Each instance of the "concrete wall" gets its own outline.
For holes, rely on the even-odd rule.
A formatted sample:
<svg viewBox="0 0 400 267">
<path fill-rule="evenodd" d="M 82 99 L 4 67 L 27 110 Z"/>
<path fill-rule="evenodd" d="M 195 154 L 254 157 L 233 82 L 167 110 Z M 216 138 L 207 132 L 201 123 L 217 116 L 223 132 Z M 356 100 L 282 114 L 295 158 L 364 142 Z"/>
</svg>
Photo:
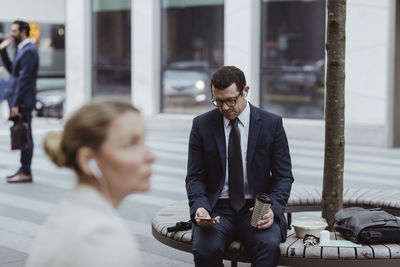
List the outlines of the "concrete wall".
<svg viewBox="0 0 400 267">
<path fill-rule="evenodd" d="M 39 23 L 61 23 L 61 24 L 65 22 L 65 0 L 2 0 L 0 4 L 1 4 L 0 13 L 0 20 L 4 22 L 11 22 L 17 19 L 27 20 L 30 21 L 32 20 Z"/>
<path fill-rule="evenodd" d="M 390 101 L 389 96 L 393 88 L 394 70 L 393 66 L 394 52 L 394 20 L 395 16 L 393 9 L 395 1 L 391 0 L 373 1 L 375 0 L 349 0 L 347 3 L 347 21 L 346 68 L 346 135 L 348 143 L 355 143 L 368 144 L 382 146 L 389 146 L 391 143 L 389 136 L 390 129 L 387 118 L 392 111 L 387 108 Z"/>
<path fill-rule="evenodd" d="M 132 0 L 132 34 L 131 32 L 132 40 L 132 100 L 135 106 L 141 109 L 142 113 L 147 116 L 152 116 L 159 113 L 160 107 L 160 59 L 161 61 L 160 42 L 161 38 L 160 33 L 160 26 L 161 10 L 160 1 L 156 0 L 150 0 L 146 1 L 138 0 Z"/>
<path fill-rule="evenodd" d="M 91 78 L 92 76 L 91 69 L 91 9 L 90 0 L 66 0 L 66 37 L 65 39 L 66 45 L 66 111 L 67 115 L 74 110 L 79 107 L 84 103 L 90 100 L 91 94 Z"/>
<path fill-rule="evenodd" d="M 240 66 L 240 67 L 246 75 L 247 82 L 250 87 L 249 98 L 250 101 L 258 106 L 260 102 L 260 96 L 259 83 L 260 79 L 259 75 L 260 65 L 260 19 L 261 1 L 255 1 L 231 0 L 225 0 L 224 33 L 224 65 L 231 65 Z M 242 34 L 237 34 L 239 32 Z"/>
</svg>

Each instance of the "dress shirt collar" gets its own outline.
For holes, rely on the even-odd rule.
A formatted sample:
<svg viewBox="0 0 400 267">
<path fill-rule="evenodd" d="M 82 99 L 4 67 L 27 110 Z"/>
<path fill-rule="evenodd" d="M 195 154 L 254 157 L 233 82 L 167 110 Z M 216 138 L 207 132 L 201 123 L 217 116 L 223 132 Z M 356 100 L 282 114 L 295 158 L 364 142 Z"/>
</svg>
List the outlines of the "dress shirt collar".
<svg viewBox="0 0 400 267">
<path fill-rule="evenodd" d="M 240 113 L 238 117 L 239 121 L 243 126 L 247 126 L 249 124 L 250 116 L 250 106 L 248 101 L 246 101 L 246 106 L 244 110 Z M 226 129 L 229 125 L 230 120 L 229 120 L 224 117 L 224 125 Z"/>
<path fill-rule="evenodd" d="M 29 43 L 31 43 L 31 39 L 30 38 L 26 38 L 26 39 L 19 43 L 17 47 L 18 51 L 20 51 L 23 47 Z"/>
</svg>

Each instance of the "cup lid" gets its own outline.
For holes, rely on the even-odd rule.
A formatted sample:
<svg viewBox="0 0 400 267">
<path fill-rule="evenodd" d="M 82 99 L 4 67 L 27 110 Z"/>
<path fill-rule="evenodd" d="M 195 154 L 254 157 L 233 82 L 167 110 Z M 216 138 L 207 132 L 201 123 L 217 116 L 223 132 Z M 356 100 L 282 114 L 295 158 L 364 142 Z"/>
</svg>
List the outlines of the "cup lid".
<svg viewBox="0 0 400 267">
<path fill-rule="evenodd" d="M 272 198 L 267 194 L 265 193 L 258 193 L 256 197 L 257 199 L 258 200 L 264 203 L 267 203 L 272 204 L 273 202 Z"/>
</svg>

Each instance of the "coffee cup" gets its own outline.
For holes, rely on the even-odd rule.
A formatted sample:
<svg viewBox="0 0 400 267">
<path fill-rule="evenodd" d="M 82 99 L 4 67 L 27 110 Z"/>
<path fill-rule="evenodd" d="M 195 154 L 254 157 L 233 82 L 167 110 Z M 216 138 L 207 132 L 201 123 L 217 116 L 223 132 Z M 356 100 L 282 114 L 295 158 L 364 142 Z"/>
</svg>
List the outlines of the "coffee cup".
<svg viewBox="0 0 400 267">
<path fill-rule="evenodd" d="M 261 193 L 257 194 L 253 212 L 250 223 L 253 227 L 257 228 L 257 224 L 260 219 L 261 221 L 262 216 L 267 213 L 269 209 L 273 202 L 271 197 L 268 194 L 264 193 Z"/>
</svg>

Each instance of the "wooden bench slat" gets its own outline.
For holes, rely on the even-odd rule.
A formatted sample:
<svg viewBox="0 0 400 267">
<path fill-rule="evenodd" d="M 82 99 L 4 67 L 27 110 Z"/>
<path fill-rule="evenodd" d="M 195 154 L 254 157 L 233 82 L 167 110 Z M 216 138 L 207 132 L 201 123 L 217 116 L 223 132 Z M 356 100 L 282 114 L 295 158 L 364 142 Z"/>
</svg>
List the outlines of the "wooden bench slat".
<svg viewBox="0 0 400 267">
<path fill-rule="evenodd" d="M 322 252 L 321 254 L 323 259 L 338 259 L 339 257 L 339 249 L 336 247 L 322 247 L 321 246 Z M 331 232 L 330 235 L 330 239 L 335 241 L 336 237 L 335 233 Z"/>
<path fill-rule="evenodd" d="M 339 250 L 339 258 L 342 259 L 356 259 L 356 252 L 355 248 L 345 247 L 340 247 Z M 340 233 L 336 232 L 336 239 L 339 240 L 345 240 L 345 239 Z"/>
<path fill-rule="evenodd" d="M 383 197 L 387 194 L 387 190 L 381 189 L 379 190 L 378 190 L 374 196 L 370 198 L 366 198 L 364 199 L 364 203 L 367 205 L 376 206 L 377 202 L 377 200 L 382 198 Z"/>
<path fill-rule="evenodd" d="M 400 245 L 398 244 L 385 244 L 386 247 L 390 250 L 391 258 L 394 259 L 400 259 Z"/>
<path fill-rule="evenodd" d="M 300 201 L 302 205 L 314 205 L 314 200 L 313 193 L 310 193 L 309 190 L 311 188 L 303 186 L 302 186 L 295 190 L 297 190 L 299 191 L 299 195 Z"/>
<path fill-rule="evenodd" d="M 297 239 L 294 243 L 289 246 L 287 252 L 288 250 L 287 256 L 290 257 L 303 257 L 304 253 L 304 246 L 303 241 L 301 238 L 297 238 Z"/>
<path fill-rule="evenodd" d="M 304 187 L 303 191 L 303 195 L 301 199 L 301 203 L 305 205 L 314 206 L 317 200 L 314 194 L 314 190 L 310 190 L 310 188 L 308 187 Z"/>
<path fill-rule="evenodd" d="M 393 192 L 387 191 L 387 193 L 386 195 L 382 197 L 377 200 L 377 206 L 384 206 L 386 207 L 390 205 L 390 201 L 398 202 L 400 197 L 400 194 L 396 192 Z"/>
<path fill-rule="evenodd" d="M 357 202 L 358 198 L 369 193 L 369 190 L 367 189 L 358 189 L 357 192 L 356 192 L 350 197 L 349 201 L 349 205 L 353 205 L 357 206 L 358 205 Z"/>
<path fill-rule="evenodd" d="M 319 200 L 315 203 L 318 205 L 321 205 L 322 201 L 322 191 L 319 189 L 318 188 L 314 188 L 315 195 L 316 194 L 318 195 L 318 199 L 316 200 Z"/>
<path fill-rule="evenodd" d="M 163 227 L 165 227 L 165 225 L 161 223 L 159 223 L 156 225 L 153 224 L 154 228 L 157 232 L 161 233 Z"/>
<path fill-rule="evenodd" d="M 379 190 L 369 189 L 363 189 L 364 193 L 359 195 L 356 200 L 354 205 L 361 206 L 365 205 L 367 199 L 376 198 L 376 196 Z"/>
<path fill-rule="evenodd" d="M 318 245 L 315 246 L 305 247 L 304 256 L 306 258 L 320 258 L 322 257 L 321 252 L 321 247 Z"/>
<path fill-rule="evenodd" d="M 191 231 L 189 230 L 185 231 L 180 231 L 176 232 L 174 236 L 173 235 L 174 240 L 181 241 L 182 241 L 184 235 L 185 235 L 189 232 Z"/>
<path fill-rule="evenodd" d="M 167 232 L 166 235 L 167 237 L 173 239 L 173 237 L 175 233 L 176 232 Z"/>
<path fill-rule="evenodd" d="M 361 190 L 360 188 L 349 188 L 349 189 L 346 195 L 343 196 L 343 204 L 345 205 L 349 205 L 351 202 L 351 198 Z"/>
<path fill-rule="evenodd" d="M 306 192 L 308 196 L 307 197 L 307 204 L 312 205 L 316 205 L 316 204 L 321 202 L 321 194 L 317 194 L 315 190 L 312 188 L 305 188 L 305 192 Z"/>
<path fill-rule="evenodd" d="M 383 202 L 384 206 L 389 207 L 394 205 L 397 201 L 398 200 L 393 197 L 395 196 L 391 197 L 390 197 Z"/>
<path fill-rule="evenodd" d="M 168 235 L 167 234 L 167 226 L 163 226 L 161 229 L 160 233 L 164 236 Z"/>
<path fill-rule="evenodd" d="M 347 188 L 344 188 L 343 195 L 343 197 L 347 196 L 349 191 L 349 190 L 348 186 Z"/>
<path fill-rule="evenodd" d="M 299 193 L 300 205 L 313 205 L 314 202 L 313 199 L 309 200 L 309 195 L 307 191 L 307 188 L 303 186 L 298 188 Z"/>
<path fill-rule="evenodd" d="M 372 249 L 374 254 L 374 258 L 379 259 L 389 259 L 390 257 L 390 252 L 388 248 L 386 246 L 378 244 L 373 244 L 375 245 L 370 245 L 371 249 Z"/>
<path fill-rule="evenodd" d="M 289 203 L 292 205 L 300 205 L 300 199 L 302 195 L 301 192 L 301 190 L 293 190 L 295 191 L 291 192 L 288 202 Z"/>
<path fill-rule="evenodd" d="M 373 259 L 373 253 L 372 248 L 366 245 L 365 245 L 360 248 L 356 248 L 357 258 L 358 259 Z"/>
<path fill-rule="evenodd" d="M 292 197 L 288 200 L 288 203 L 290 203 L 290 205 L 300 205 L 300 198 L 296 196 Z"/>
<path fill-rule="evenodd" d="M 355 248 L 346 247 L 343 247 L 339 248 L 339 258 L 342 259 L 356 259 L 356 252 Z"/>
<path fill-rule="evenodd" d="M 288 247 L 290 247 L 293 243 L 297 241 L 298 239 L 295 234 L 296 233 L 289 233 L 285 242 L 280 244 L 280 247 L 281 255 L 286 256 L 288 255 Z"/>
<path fill-rule="evenodd" d="M 186 243 L 191 243 L 192 241 L 191 234 L 191 230 L 187 230 L 189 231 L 185 231 L 184 235 L 183 235 L 181 240 Z"/>
</svg>

